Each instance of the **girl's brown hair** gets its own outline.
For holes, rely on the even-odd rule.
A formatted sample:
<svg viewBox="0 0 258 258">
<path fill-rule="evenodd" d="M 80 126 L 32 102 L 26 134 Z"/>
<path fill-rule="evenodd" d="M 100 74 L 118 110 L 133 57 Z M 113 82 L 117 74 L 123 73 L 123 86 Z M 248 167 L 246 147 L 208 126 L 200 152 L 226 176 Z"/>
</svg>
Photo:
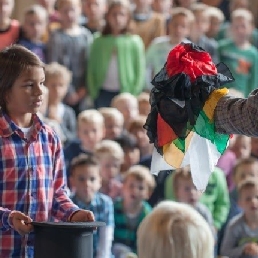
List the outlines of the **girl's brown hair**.
<svg viewBox="0 0 258 258">
<path fill-rule="evenodd" d="M 23 71 L 30 68 L 35 66 L 44 68 L 44 63 L 32 52 L 26 48 L 22 46 L 18 45 L 13 45 L 6 48 L 0 52 L 0 68 L 1 66 L 0 73 L 0 107 L 6 112 L 6 98 L 7 94 L 11 89 L 14 83 Z"/>
<path fill-rule="evenodd" d="M 111 0 L 109 3 L 106 15 L 106 24 L 103 29 L 102 34 L 103 35 L 108 35 L 112 34 L 112 29 L 109 23 L 108 22 L 107 18 L 113 8 L 117 6 L 124 7 L 128 12 L 128 17 L 127 26 L 119 33 L 124 34 L 125 34 L 130 32 L 131 28 L 130 23 L 131 25 L 131 10 L 130 3 L 126 0 Z"/>
</svg>

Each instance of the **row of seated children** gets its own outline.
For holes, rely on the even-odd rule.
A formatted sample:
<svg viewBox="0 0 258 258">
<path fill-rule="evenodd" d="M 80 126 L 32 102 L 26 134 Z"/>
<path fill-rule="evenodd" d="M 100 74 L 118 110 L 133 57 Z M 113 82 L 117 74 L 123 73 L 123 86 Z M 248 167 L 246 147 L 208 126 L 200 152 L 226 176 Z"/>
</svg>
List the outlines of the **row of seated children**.
<svg viewBox="0 0 258 258">
<path fill-rule="evenodd" d="M 122 189 L 120 197 L 112 201 L 111 197 L 102 192 L 103 173 L 102 169 L 101 160 L 96 156 L 82 154 L 72 160 L 71 167 L 70 181 L 73 191 L 71 198 L 81 208 L 90 210 L 94 213 L 96 221 L 101 221 L 106 223 L 106 227 L 100 227 L 94 235 L 94 257 L 104 257 L 109 258 L 113 255 L 118 258 L 122 258 L 125 253 L 130 252 L 136 253 L 136 232 L 139 225 L 146 215 L 151 212 L 151 206 L 146 202 L 155 187 L 155 181 L 151 173 L 146 167 L 138 165 L 132 166 L 124 175 Z"/>
</svg>

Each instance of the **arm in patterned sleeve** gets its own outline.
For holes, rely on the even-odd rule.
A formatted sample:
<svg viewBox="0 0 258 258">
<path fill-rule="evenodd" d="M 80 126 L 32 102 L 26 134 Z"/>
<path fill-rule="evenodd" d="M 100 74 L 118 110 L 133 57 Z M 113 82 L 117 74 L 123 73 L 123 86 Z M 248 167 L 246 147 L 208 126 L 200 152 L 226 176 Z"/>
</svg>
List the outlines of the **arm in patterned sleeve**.
<svg viewBox="0 0 258 258">
<path fill-rule="evenodd" d="M 258 88 L 249 95 L 247 99 L 238 98 L 234 98 L 229 96 L 222 97 L 219 101 L 215 110 L 215 126 L 217 131 L 223 134 L 241 134 L 249 136 L 258 136 Z"/>
</svg>

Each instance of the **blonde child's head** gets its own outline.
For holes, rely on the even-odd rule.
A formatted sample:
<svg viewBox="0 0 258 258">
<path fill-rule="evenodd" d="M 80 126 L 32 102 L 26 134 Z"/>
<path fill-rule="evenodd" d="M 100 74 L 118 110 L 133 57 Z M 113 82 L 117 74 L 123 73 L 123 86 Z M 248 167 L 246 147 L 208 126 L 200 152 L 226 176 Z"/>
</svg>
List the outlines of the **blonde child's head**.
<svg viewBox="0 0 258 258">
<path fill-rule="evenodd" d="M 80 112 L 77 119 L 78 136 L 82 143 L 83 148 L 88 151 L 93 152 L 97 144 L 103 139 L 105 135 L 105 131 L 104 118 L 100 112 L 98 110 L 94 109 L 90 109 Z"/>
<path fill-rule="evenodd" d="M 141 92 L 137 98 L 138 102 L 139 115 L 140 113 L 140 115 L 144 115 L 146 116 L 150 113 L 151 109 L 150 102 L 149 103 L 150 93 L 146 92 L 142 92 L 142 94 Z"/>
<path fill-rule="evenodd" d="M 135 165 L 131 167 L 130 167 L 126 173 L 125 173 L 123 181 L 123 196 L 125 200 L 127 203 L 132 202 L 138 202 L 138 203 L 145 200 L 149 198 L 153 191 L 156 185 L 155 180 L 149 169 L 147 167 L 140 165 Z"/>
<path fill-rule="evenodd" d="M 2 19 L 6 21 L 7 19 L 11 19 L 12 14 L 15 2 L 13 1 L 15 0 L 1 0 L 0 3 L 0 15 L 2 18 Z"/>
<path fill-rule="evenodd" d="M 108 139 L 113 140 L 120 137 L 123 131 L 124 123 L 124 119 L 123 115 L 118 109 L 110 107 L 102 107 L 104 108 L 99 108 L 100 113 L 103 115 L 105 123 L 105 127 L 106 133 L 105 138 Z"/>
<path fill-rule="evenodd" d="M 107 8 L 108 1 L 106 0 L 82 0 L 82 12 L 87 18 L 88 21 L 93 22 L 98 22 L 103 19 Z"/>
<path fill-rule="evenodd" d="M 186 8 L 182 7 L 174 7 L 176 8 L 172 8 L 170 15 L 171 15 L 168 25 L 169 34 L 174 43 L 177 44 L 179 43 L 187 37 L 189 36 L 191 28 L 191 25 L 194 20 L 194 16 L 192 12 Z"/>
<path fill-rule="evenodd" d="M 235 154 L 237 159 L 244 158 L 246 158 L 250 156 L 251 152 L 251 138 L 247 136 L 243 135 L 235 135 L 235 137 L 234 144 L 232 144 L 231 149 Z"/>
<path fill-rule="evenodd" d="M 124 160 L 124 154 L 123 150 L 120 145 L 116 142 L 111 140 L 103 140 L 99 143 L 98 143 L 94 151 L 94 154 L 99 161 L 101 169 L 101 174 L 103 181 L 107 182 L 108 181 L 118 176 L 120 172 L 121 166 Z"/>
<path fill-rule="evenodd" d="M 126 129 L 128 125 L 130 123 L 131 119 L 137 116 L 139 112 L 138 109 L 138 102 L 136 97 L 130 93 L 120 93 L 112 99 L 111 103 L 111 107 L 117 108 L 123 115 Z"/>
<path fill-rule="evenodd" d="M 61 102 L 65 96 L 67 92 L 69 85 L 71 81 L 72 73 L 64 66 L 55 62 L 53 62 L 47 65 L 46 64 L 45 73 L 46 78 L 45 80 L 45 84 L 49 90 L 50 94 L 49 95 L 50 101 L 51 103 L 57 101 L 57 100 Z"/>
<path fill-rule="evenodd" d="M 202 216 L 192 207 L 186 204 L 169 201 L 163 201 L 157 205 L 150 214 L 146 216 L 138 228 L 137 237 L 137 247 L 139 258 L 158 258 L 162 257 L 179 258 L 204 258 L 213 257 L 214 247 L 214 238 L 208 224 Z"/>
</svg>

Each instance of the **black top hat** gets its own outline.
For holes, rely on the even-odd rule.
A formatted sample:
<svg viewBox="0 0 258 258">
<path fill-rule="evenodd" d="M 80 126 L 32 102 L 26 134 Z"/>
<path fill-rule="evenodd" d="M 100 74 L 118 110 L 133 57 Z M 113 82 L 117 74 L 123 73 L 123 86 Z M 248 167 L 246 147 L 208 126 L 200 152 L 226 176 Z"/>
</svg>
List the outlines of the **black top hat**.
<svg viewBox="0 0 258 258">
<path fill-rule="evenodd" d="M 34 254 L 34 258 L 93 258 L 93 231 L 98 227 L 106 225 L 104 222 L 32 222 L 34 229 L 35 235 Z"/>
</svg>

